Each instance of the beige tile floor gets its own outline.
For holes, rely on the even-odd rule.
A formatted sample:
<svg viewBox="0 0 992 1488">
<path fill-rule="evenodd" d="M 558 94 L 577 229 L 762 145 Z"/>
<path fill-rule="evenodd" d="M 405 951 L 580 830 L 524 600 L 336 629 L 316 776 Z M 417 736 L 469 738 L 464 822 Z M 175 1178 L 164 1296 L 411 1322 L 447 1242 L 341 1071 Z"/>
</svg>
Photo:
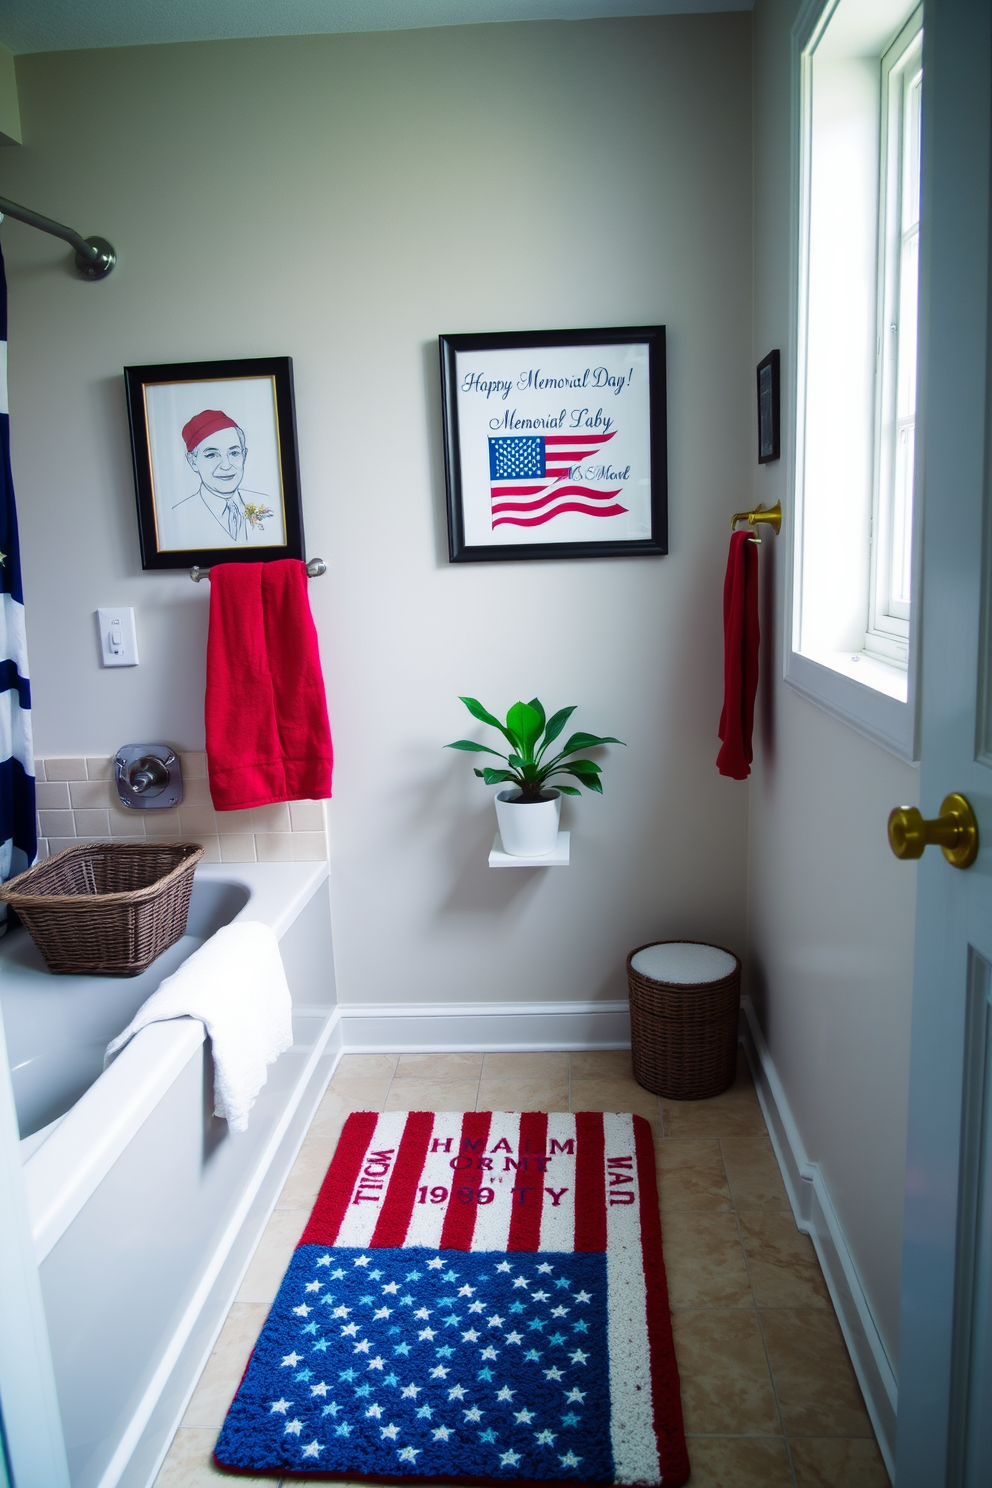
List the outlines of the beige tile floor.
<svg viewBox="0 0 992 1488">
<path fill-rule="evenodd" d="M 655 1131 L 664 1244 L 694 1488 L 887 1488 L 887 1477 L 811 1244 L 796 1228 L 743 1055 L 737 1082 L 725 1095 L 703 1102 L 675 1102 L 653 1096 L 634 1082 L 626 1052 L 581 1053 L 345 1055 L 328 1088 L 157 1479 L 156 1488 L 202 1488 L 230 1478 L 211 1467 L 210 1453 L 250 1351 L 309 1213 L 345 1117 L 353 1109 L 633 1110 L 649 1118 Z M 239 1482 L 274 1484 L 271 1478 L 239 1478 Z"/>
</svg>

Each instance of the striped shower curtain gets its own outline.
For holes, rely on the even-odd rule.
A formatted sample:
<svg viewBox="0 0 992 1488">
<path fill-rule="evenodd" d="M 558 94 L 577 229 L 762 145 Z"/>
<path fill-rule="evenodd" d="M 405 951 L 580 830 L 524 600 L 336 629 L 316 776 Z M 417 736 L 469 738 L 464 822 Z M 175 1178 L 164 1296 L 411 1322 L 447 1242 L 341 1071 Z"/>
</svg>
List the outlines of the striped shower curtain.
<svg viewBox="0 0 992 1488">
<path fill-rule="evenodd" d="M 34 767 L 30 699 L 17 524 L 11 471 L 7 390 L 7 296 L 3 257 L 0 250 L 0 880 L 6 881 L 31 865 L 37 852 Z M 0 904 L 0 934 L 6 929 L 6 905 Z"/>
</svg>

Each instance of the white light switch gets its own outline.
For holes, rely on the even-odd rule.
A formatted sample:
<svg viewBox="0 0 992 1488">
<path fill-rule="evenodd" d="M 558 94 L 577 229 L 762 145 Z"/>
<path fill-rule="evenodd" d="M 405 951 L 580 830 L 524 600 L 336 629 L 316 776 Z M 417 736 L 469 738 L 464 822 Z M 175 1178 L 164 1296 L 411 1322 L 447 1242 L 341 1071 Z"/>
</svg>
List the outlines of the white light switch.
<svg viewBox="0 0 992 1488">
<path fill-rule="evenodd" d="M 99 608 L 97 614 L 101 646 L 102 664 L 106 667 L 139 665 L 133 607 Z"/>
</svg>

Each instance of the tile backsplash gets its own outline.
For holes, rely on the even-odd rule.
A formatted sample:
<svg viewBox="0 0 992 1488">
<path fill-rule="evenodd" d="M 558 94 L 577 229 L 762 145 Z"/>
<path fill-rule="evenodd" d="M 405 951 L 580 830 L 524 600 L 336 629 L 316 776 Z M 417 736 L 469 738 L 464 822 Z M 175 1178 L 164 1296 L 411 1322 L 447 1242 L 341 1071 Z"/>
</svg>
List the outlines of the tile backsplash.
<svg viewBox="0 0 992 1488">
<path fill-rule="evenodd" d="M 185 800 L 174 810 L 132 810 L 121 805 L 113 781 L 113 757 L 44 757 L 35 760 L 39 847 L 39 857 L 46 857 L 82 841 L 114 839 L 125 841 L 164 840 L 193 840 L 205 845 L 204 861 L 318 861 L 328 858 L 323 802 L 299 801 L 236 811 L 216 812 L 211 804 L 204 753 L 181 753 Z"/>
</svg>

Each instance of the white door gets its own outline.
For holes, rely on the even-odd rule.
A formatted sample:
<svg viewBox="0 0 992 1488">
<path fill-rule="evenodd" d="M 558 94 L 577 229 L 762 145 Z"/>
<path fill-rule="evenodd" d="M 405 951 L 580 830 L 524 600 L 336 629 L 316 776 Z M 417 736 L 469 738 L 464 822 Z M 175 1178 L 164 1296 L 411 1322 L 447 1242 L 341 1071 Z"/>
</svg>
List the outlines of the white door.
<svg viewBox="0 0 992 1488">
<path fill-rule="evenodd" d="M 942 797 L 957 791 L 969 799 L 979 822 L 980 854 L 965 872 L 948 865 L 938 847 L 928 847 L 919 865 L 898 1409 L 896 1488 L 989 1488 L 992 1483 L 992 1319 L 988 1294 L 992 1256 L 992 712 L 992 590 L 990 472 L 990 96 L 992 92 L 992 4 L 987 0 L 927 0 L 924 17 L 924 259 L 921 286 L 922 489 L 923 517 L 921 806 L 926 817 L 937 817 Z"/>
</svg>

